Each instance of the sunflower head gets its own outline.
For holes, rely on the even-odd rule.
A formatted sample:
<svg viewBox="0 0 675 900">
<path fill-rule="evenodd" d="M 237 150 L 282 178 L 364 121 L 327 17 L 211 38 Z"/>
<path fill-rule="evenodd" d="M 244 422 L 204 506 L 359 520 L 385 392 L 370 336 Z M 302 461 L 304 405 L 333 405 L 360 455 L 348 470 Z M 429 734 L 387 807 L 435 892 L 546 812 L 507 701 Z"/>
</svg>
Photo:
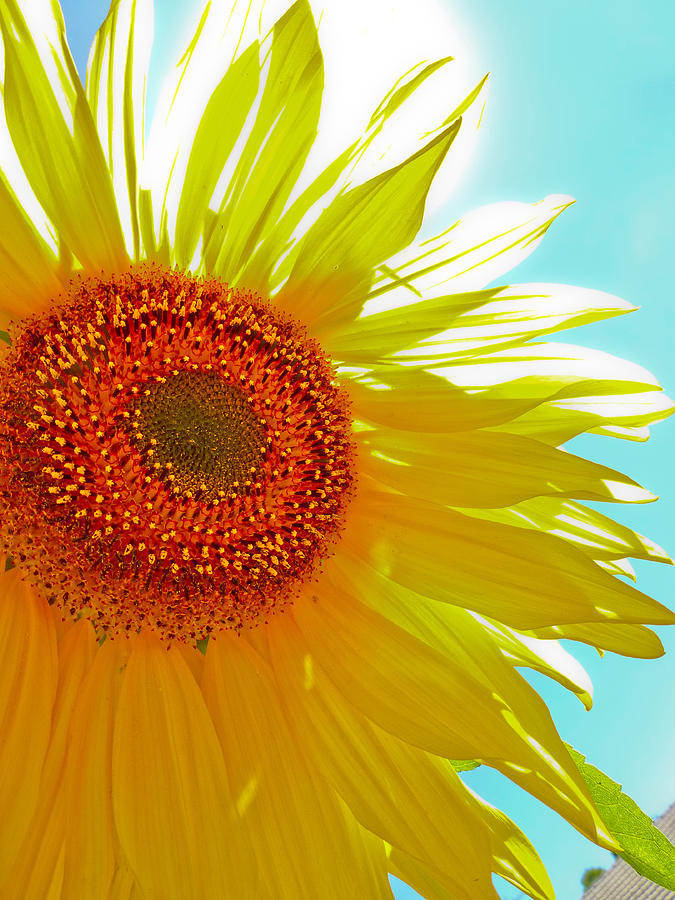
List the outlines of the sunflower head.
<svg viewBox="0 0 675 900">
<path fill-rule="evenodd" d="M 48 598 L 76 618 L 87 612 L 97 628 L 119 632 L 149 626 L 170 639 L 179 635 L 193 643 L 217 629 L 252 625 L 293 600 L 335 540 L 354 483 L 354 451 L 347 394 L 335 382 L 334 367 L 301 326 L 260 298 L 212 279 L 198 279 L 156 266 L 141 266 L 108 280 L 78 280 L 53 311 L 29 319 L 17 333 L 0 369 L 2 462 L 0 467 L 4 550 L 25 567 Z"/>
<path fill-rule="evenodd" d="M 430 900 L 494 900 L 493 872 L 537 900 L 552 900 L 553 889 L 535 850 L 513 822 L 470 790 L 457 772 L 489 765 L 554 809 L 590 840 L 619 853 L 623 830 L 594 803 L 595 774 L 561 741 L 545 704 L 518 669 L 529 667 L 557 681 L 591 707 L 591 681 L 557 642 L 561 637 L 630 656 L 658 657 L 662 643 L 645 625 L 673 623 L 673 613 L 626 582 L 630 558 L 670 562 L 659 546 L 600 512 L 594 504 L 655 499 L 631 478 L 562 448 L 583 431 L 638 440 L 673 408 L 651 376 L 635 365 L 549 340 L 556 331 L 628 312 L 631 305 L 597 291 L 550 284 L 502 285 L 496 282 L 533 250 L 571 198 L 556 195 L 534 204 L 501 202 L 469 214 L 434 237 L 418 238 L 431 185 L 456 143 L 480 119 L 483 82 L 442 109 L 422 103 L 430 119 L 382 162 L 381 149 L 421 93 L 449 71 L 450 57 L 413 67 L 401 77 L 351 142 L 321 169 L 311 168 L 322 103 L 323 60 L 310 5 L 298 0 L 266 31 L 260 2 L 208 3 L 169 80 L 146 146 L 143 113 L 151 22 L 150 0 L 115 0 L 93 43 L 85 86 L 76 73 L 56 0 L 0 0 L 0 34 L 4 58 L 0 128 L 0 325 L 10 339 L 0 358 L 0 550 L 9 555 L 0 600 L 0 897 L 76 900 L 270 898 L 274 900 L 391 900 L 388 873 L 401 877 Z"/>
</svg>

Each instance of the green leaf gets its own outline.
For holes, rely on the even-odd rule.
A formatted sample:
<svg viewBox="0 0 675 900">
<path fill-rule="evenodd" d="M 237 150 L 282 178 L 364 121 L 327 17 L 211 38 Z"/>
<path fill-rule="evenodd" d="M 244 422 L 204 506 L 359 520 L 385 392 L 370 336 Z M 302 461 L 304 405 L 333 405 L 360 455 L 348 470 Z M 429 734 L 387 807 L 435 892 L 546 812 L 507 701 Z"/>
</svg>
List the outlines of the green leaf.
<svg viewBox="0 0 675 900">
<path fill-rule="evenodd" d="M 460 772 L 472 770 L 481 766 L 481 763 L 475 760 L 448 760 L 455 770 L 455 771 Z"/>
<path fill-rule="evenodd" d="M 610 832 L 623 848 L 619 855 L 639 874 L 670 890 L 675 890 L 675 847 L 630 797 L 621 791 L 621 786 L 604 773 L 585 761 L 585 756 L 566 743 L 568 750 L 586 784 L 595 804 Z"/>
</svg>

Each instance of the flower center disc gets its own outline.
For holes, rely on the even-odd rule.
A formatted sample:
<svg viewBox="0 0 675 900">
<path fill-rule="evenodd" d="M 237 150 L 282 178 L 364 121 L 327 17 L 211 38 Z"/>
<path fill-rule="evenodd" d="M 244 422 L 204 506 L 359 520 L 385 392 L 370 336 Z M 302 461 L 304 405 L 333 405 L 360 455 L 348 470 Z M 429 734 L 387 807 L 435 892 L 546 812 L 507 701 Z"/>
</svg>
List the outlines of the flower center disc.
<svg viewBox="0 0 675 900">
<path fill-rule="evenodd" d="M 353 449 L 348 403 L 324 354 L 297 323 L 251 294 L 151 265 L 109 279 L 74 282 L 67 297 L 52 312 L 26 320 L 0 364 L 0 534 L 3 546 L 47 596 L 74 617 L 89 615 L 98 629 L 118 633 L 149 625 L 169 639 L 198 640 L 217 630 L 257 624 L 295 598 L 336 539 L 353 486 Z"/>
<path fill-rule="evenodd" d="M 144 456 L 160 467 L 172 481 L 174 489 L 189 491 L 212 499 L 240 489 L 263 466 L 266 446 L 266 435 L 241 390 L 213 373 L 183 372 L 170 376 L 163 382 L 149 384 L 134 410 L 137 441 L 144 449 Z"/>
</svg>

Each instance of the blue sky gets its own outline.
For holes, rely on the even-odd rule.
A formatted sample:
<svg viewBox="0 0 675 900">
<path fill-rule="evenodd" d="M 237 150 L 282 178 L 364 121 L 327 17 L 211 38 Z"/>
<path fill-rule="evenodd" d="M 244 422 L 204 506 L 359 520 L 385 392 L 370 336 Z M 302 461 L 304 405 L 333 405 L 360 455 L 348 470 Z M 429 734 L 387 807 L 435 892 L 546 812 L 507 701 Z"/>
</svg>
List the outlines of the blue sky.
<svg viewBox="0 0 675 900">
<path fill-rule="evenodd" d="M 439 229 L 473 207 L 501 200 L 535 201 L 550 193 L 570 193 L 578 202 L 554 224 L 540 248 L 511 276 L 514 281 L 557 281 L 613 292 L 642 307 L 638 313 L 562 335 L 561 340 L 590 345 L 633 360 L 653 371 L 671 395 L 675 392 L 673 281 L 675 118 L 675 60 L 672 53 L 675 13 L 673 0 L 653 0 L 641 5 L 623 0 L 508 0 L 442 0 L 469 40 L 478 71 L 491 71 L 490 93 L 475 156 L 447 206 L 433 215 Z M 675 680 L 675 630 L 659 630 L 669 655 L 657 661 L 626 660 L 608 653 L 603 660 L 586 646 L 569 647 L 590 671 L 595 687 L 595 706 L 589 714 L 560 687 L 536 676 L 531 679 L 549 702 L 561 734 L 617 780 L 652 817 L 675 800 L 675 721 L 671 691 Z M 465 776 L 476 790 L 509 813 L 533 840 L 551 874 L 558 900 L 579 900 L 581 874 L 589 866 L 611 864 L 611 856 L 579 836 L 571 827 L 494 772 L 478 770 Z M 580 438 L 571 448 L 627 472 L 661 497 L 658 503 L 621 510 L 621 519 L 674 552 L 675 484 L 671 474 L 672 449 L 675 445 L 675 418 L 657 426 L 647 445 L 600 438 Z M 63 4 L 69 38 L 78 66 L 83 67 L 92 36 L 108 5 L 98 0 L 67 0 Z M 663 602 L 673 605 L 674 569 L 638 564 L 639 586 Z M 518 900 L 520 893 L 502 881 L 497 886 L 504 900 Z M 418 895 L 399 883 L 394 887 L 398 900 L 407 900 Z M 165 22 L 158 22 L 157 31 L 166 33 Z"/>
</svg>

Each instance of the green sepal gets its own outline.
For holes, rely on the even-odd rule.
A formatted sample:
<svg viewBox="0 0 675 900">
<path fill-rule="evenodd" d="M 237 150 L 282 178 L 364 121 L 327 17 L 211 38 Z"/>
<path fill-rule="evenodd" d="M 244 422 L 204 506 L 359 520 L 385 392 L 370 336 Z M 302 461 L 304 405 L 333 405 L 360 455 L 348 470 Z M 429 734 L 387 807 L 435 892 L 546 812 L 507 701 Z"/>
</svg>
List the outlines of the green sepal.
<svg viewBox="0 0 675 900">
<path fill-rule="evenodd" d="M 209 641 L 209 636 L 201 639 L 196 640 L 196 646 L 200 653 L 205 656 L 206 654 Z"/>
</svg>

